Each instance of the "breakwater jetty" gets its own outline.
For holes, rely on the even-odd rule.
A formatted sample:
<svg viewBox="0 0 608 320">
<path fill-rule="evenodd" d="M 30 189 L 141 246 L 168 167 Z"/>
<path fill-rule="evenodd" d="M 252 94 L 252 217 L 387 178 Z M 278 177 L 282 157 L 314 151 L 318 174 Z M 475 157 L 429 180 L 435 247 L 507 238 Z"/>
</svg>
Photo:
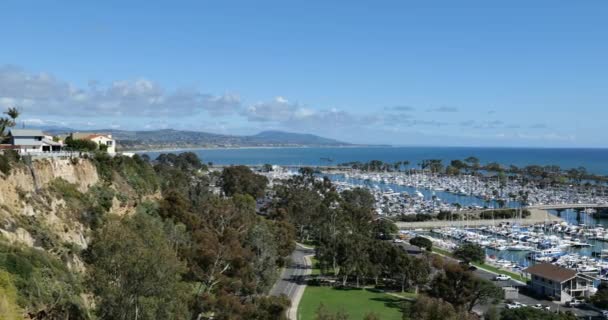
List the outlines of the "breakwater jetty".
<svg viewBox="0 0 608 320">
<path fill-rule="evenodd" d="M 474 227 L 489 226 L 503 224 L 531 225 L 547 223 L 549 224 L 565 222 L 562 218 L 550 214 L 548 211 L 539 209 L 529 209 L 531 214 L 528 218 L 497 219 L 478 219 L 470 220 L 466 219 L 458 220 L 434 220 L 414 222 L 396 222 L 397 227 L 402 230 L 411 229 L 431 229 L 445 227 Z"/>
</svg>

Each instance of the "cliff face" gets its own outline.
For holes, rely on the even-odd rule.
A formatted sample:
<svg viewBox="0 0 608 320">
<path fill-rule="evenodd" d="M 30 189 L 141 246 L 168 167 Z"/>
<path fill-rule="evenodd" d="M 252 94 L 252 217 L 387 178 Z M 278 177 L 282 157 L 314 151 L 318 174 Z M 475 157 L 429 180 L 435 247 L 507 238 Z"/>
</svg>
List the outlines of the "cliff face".
<svg viewBox="0 0 608 320">
<path fill-rule="evenodd" d="M 76 245 L 82 248 L 86 248 L 88 227 L 75 219 L 73 215 L 67 214 L 66 201 L 61 197 L 48 192 L 49 185 L 54 181 L 61 179 L 75 186 L 79 192 L 85 193 L 93 186 L 99 182 L 99 176 L 96 167 L 91 161 L 84 159 L 79 159 L 75 161 L 64 159 L 47 159 L 43 160 L 35 160 L 29 166 L 22 163 L 14 166 L 8 176 L 0 175 L 0 233 L 11 242 L 23 244 L 34 247 L 44 247 L 38 238 L 43 237 L 49 237 L 56 238 L 59 243 Z"/>
</svg>

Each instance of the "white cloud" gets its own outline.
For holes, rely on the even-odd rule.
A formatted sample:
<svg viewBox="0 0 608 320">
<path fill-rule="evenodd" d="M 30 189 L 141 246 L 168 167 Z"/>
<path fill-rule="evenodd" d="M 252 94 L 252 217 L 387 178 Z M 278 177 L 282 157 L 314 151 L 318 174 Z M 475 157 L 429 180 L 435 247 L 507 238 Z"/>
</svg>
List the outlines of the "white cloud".
<svg viewBox="0 0 608 320">
<path fill-rule="evenodd" d="M 86 88 L 80 88 L 45 73 L 34 74 L 17 67 L 9 66 L 0 67 L 0 107 L 17 106 L 29 114 L 46 115 L 51 114 L 61 116 L 140 116 L 149 117 L 162 115 L 179 117 L 195 115 L 206 111 L 213 116 L 220 116 L 235 113 L 241 106 L 240 96 L 232 94 L 226 94 L 218 96 L 200 92 L 199 90 L 182 88 L 171 92 L 166 90 L 158 84 L 146 78 L 116 81 L 104 87 L 91 80 Z"/>
<path fill-rule="evenodd" d="M 245 115 L 249 121 L 264 122 L 284 122 L 298 118 L 303 118 L 314 115 L 314 111 L 301 106 L 297 103 L 293 103 L 281 96 L 277 96 L 273 100 L 266 102 L 260 102 L 249 106 L 245 112 Z"/>
</svg>

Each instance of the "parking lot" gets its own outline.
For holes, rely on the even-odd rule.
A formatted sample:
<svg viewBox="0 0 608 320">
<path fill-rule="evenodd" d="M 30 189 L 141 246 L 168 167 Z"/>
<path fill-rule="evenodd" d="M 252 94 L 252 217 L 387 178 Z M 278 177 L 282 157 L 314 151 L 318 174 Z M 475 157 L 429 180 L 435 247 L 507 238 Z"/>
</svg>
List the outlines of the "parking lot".
<svg viewBox="0 0 608 320">
<path fill-rule="evenodd" d="M 586 319 L 604 319 L 600 312 L 592 309 L 588 306 L 574 307 L 566 307 L 555 302 L 543 299 L 539 299 L 525 294 L 525 285 L 513 280 L 499 281 L 495 281 L 494 279 L 496 275 L 492 273 L 479 269 L 474 271 L 479 277 L 493 281 L 497 285 L 501 287 L 514 287 L 519 289 L 519 298 L 512 300 L 529 306 L 540 304 L 549 307 L 551 311 L 570 311 L 579 317 Z M 477 307 L 475 311 L 484 312 L 491 306 L 489 305 Z M 500 308 L 504 308 L 507 302 L 502 302 L 499 306 Z"/>
</svg>

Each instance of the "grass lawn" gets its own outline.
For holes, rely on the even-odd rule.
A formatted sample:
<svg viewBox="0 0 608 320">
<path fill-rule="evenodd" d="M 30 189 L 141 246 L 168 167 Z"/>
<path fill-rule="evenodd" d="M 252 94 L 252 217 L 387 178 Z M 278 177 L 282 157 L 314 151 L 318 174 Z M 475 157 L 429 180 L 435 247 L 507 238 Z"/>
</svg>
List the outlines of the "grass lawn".
<svg viewBox="0 0 608 320">
<path fill-rule="evenodd" d="M 320 275 L 320 270 L 318 267 L 318 261 L 315 256 L 311 256 L 313 257 L 310 257 L 311 263 L 312 268 L 311 275 Z"/>
<path fill-rule="evenodd" d="M 316 311 L 322 302 L 327 309 L 333 312 L 343 311 L 349 315 L 349 319 L 356 320 L 360 320 L 367 314 L 373 312 L 381 319 L 386 320 L 402 320 L 402 315 L 399 308 L 400 299 L 396 297 L 366 289 L 338 289 L 331 287 L 325 287 L 307 286 L 298 309 L 298 320 L 314 320 Z"/>
<path fill-rule="evenodd" d="M 310 259 L 312 268 L 311 275 L 316 276 L 320 276 L 321 274 L 319 267 L 319 263 L 315 256 L 311 256 Z M 332 270 L 326 270 L 326 272 L 322 275 L 329 276 L 330 276 L 334 274 Z"/>
<path fill-rule="evenodd" d="M 446 250 L 434 247 L 432 247 L 432 252 L 435 252 L 444 255 L 452 257 L 452 253 Z"/>
</svg>

